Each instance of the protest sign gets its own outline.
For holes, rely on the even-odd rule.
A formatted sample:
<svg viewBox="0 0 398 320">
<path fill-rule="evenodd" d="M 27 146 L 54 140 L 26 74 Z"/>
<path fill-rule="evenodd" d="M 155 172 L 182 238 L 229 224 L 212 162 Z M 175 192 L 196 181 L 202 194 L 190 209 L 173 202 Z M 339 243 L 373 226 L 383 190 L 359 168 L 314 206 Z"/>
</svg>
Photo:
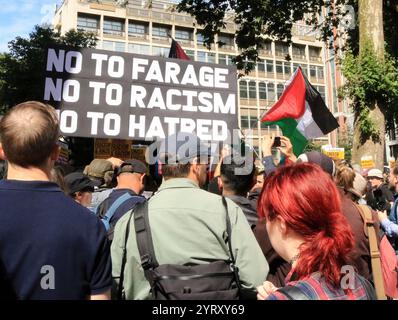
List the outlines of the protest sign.
<svg viewBox="0 0 398 320">
<path fill-rule="evenodd" d="M 138 140 L 149 140 L 162 139 L 176 132 L 195 132 L 202 140 L 213 141 L 225 141 L 232 130 L 238 128 L 237 90 L 236 67 L 181 60 L 90 49 L 52 47 L 47 49 L 47 57 L 45 72 L 43 99 L 57 109 L 59 114 L 61 134 L 70 136 Z"/>
</svg>

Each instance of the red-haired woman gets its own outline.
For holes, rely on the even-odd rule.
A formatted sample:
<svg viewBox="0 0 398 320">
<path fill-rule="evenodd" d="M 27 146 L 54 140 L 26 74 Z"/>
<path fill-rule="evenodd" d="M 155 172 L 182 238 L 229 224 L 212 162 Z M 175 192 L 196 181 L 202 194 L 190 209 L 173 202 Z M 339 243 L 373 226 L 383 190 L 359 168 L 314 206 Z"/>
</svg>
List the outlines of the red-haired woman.
<svg viewBox="0 0 398 320">
<path fill-rule="evenodd" d="M 266 218 L 266 226 L 272 246 L 281 257 L 292 264 L 292 269 L 287 278 L 285 287 L 278 289 L 268 282 L 257 288 L 258 292 L 258 299 L 281 300 L 297 299 L 320 300 L 346 300 L 375 299 L 374 290 L 370 283 L 356 273 L 347 258 L 353 247 L 354 241 L 351 228 L 342 213 L 338 191 L 333 181 L 319 166 L 309 163 L 302 163 L 281 168 L 273 175 L 268 178 L 259 201 L 259 214 Z"/>
</svg>

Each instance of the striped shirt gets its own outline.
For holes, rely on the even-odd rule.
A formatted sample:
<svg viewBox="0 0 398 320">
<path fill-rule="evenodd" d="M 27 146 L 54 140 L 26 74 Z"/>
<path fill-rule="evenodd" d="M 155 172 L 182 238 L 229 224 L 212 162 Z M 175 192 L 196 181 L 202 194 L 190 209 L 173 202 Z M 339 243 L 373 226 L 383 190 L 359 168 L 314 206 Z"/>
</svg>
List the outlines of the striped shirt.
<svg viewBox="0 0 398 320">
<path fill-rule="evenodd" d="M 293 286 L 299 289 L 306 296 L 308 300 L 368 300 L 365 288 L 361 283 L 357 274 L 356 273 L 353 289 L 344 289 L 340 287 L 337 287 L 326 280 L 319 271 L 310 275 L 308 278 L 296 281 L 291 281 L 293 271 L 291 271 L 286 278 L 286 286 Z M 277 291 L 267 297 L 267 300 L 290 300 L 287 296 L 280 292 Z"/>
</svg>

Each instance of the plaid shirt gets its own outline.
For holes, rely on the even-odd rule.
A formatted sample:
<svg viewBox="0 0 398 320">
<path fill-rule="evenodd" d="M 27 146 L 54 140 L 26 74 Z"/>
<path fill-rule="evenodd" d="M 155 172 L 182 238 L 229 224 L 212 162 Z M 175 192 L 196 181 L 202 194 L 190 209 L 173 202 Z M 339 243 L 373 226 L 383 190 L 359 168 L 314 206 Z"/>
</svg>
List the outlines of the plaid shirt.
<svg viewBox="0 0 398 320">
<path fill-rule="evenodd" d="M 308 278 L 297 281 L 292 281 L 293 269 L 288 275 L 286 279 L 286 286 L 294 286 L 300 289 L 303 294 L 307 296 L 309 300 L 368 300 L 365 289 L 362 285 L 357 274 L 355 278 L 355 290 L 347 289 L 345 290 L 340 287 L 336 287 L 328 282 L 322 275 L 320 272 L 316 272 L 310 275 Z M 290 300 L 282 293 L 277 291 L 267 297 L 267 300 Z"/>
</svg>

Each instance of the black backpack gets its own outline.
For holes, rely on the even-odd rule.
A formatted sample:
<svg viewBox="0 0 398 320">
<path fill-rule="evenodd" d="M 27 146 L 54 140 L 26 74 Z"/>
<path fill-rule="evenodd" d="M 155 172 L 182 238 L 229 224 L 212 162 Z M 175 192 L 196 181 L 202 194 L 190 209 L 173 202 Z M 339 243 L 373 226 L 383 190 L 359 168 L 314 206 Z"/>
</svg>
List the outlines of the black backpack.
<svg viewBox="0 0 398 320">
<path fill-rule="evenodd" d="M 222 200 L 226 213 L 226 224 L 230 259 L 226 261 L 222 260 L 211 262 L 207 264 L 192 264 L 181 265 L 167 264 L 159 265 L 155 256 L 148 218 L 148 202 L 138 204 L 130 215 L 126 230 L 125 241 L 118 291 L 118 299 L 124 299 L 123 290 L 124 271 L 126 260 L 126 248 L 129 230 L 130 220 L 134 211 L 134 221 L 136 233 L 137 243 L 146 279 L 149 281 L 153 298 L 159 300 L 235 300 L 239 299 L 241 292 L 241 287 L 238 273 L 238 269 L 235 265 L 235 259 L 232 251 L 231 238 L 231 223 L 229 217 L 225 198 L 223 196 Z"/>
</svg>

